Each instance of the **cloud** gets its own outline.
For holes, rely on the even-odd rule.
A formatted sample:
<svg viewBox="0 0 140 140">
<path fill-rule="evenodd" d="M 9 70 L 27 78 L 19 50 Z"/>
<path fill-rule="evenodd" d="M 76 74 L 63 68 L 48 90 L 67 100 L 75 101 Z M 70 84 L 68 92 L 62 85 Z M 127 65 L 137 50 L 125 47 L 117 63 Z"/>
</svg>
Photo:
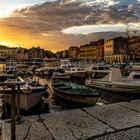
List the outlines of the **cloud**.
<svg viewBox="0 0 140 140">
<path fill-rule="evenodd" d="M 68 29 L 72 27 L 79 26 L 99 25 L 106 24 L 111 25 L 119 23 L 127 24 L 130 23 L 139 23 L 140 21 L 140 4 L 137 4 L 135 0 L 131 1 L 132 0 L 126 0 L 128 2 L 124 2 L 125 0 L 101 0 L 103 1 L 97 0 L 59 0 L 55 1 L 52 1 L 39 4 L 32 6 L 28 6 L 21 9 L 14 10 L 10 17 L 0 19 L 0 26 L 5 28 L 12 32 L 16 31 L 22 34 L 23 33 L 31 37 L 31 35 L 34 40 L 37 38 L 46 42 L 54 39 L 57 43 L 57 40 L 60 47 L 62 42 L 63 46 L 70 45 L 70 43 L 77 41 L 71 41 L 76 39 L 73 38 L 75 38 L 79 39 L 79 43 L 81 42 L 84 37 L 84 40 L 88 40 L 89 35 L 79 35 L 72 37 L 72 35 L 68 35 L 64 32 L 62 33 L 63 30 L 68 28 Z M 94 38 L 95 35 L 96 34 L 90 34 L 91 38 Z M 57 47 L 58 46 L 54 45 L 51 47 Z M 97 38 L 97 34 L 96 36 L 95 38 Z M 62 41 L 65 40 L 66 38 L 66 41 Z M 131 3 L 131 8 L 130 6 Z"/>
<path fill-rule="evenodd" d="M 109 5 L 113 5 L 114 1 L 113 0 L 107 1 L 109 0 L 105 0 L 101 3 L 97 0 L 58 0 L 60 1 L 50 2 L 46 2 L 42 4 L 39 5 L 29 6 L 25 8 L 19 10 L 15 10 L 12 14 L 12 17 L 7 18 L 2 21 L 0 22 L 2 22 L 8 26 L 14 27 L 18 27 L 16 28 L 19 29 L 29 30 L 30 28 L 36 32 L 49 31 L 61 31 L 62 29 L 74 26 L 88 25 L 111 23 L 116 23 L 124 22 L 122 23 L 134 22 L 138 22 L 140 21 L 139 16 L 140 16 L 139 9 L 139 5 L 136 5 L 132 10 L 132 12 L 129 7 L 122 8 L 118 8 L 109 6 Z M 89 3 L 89 5 L 81 5 L 85 3 Z M 92 6 L 90 5 L 92 2 Z M 103 8 L 102 4 L 104 4 Z M 106 6 L 105 4 L 106 1 Z M 113 2 L 112 4 L 110 3 Z M 110 7 L 105 7 L 108 6 Z M 102 7 L 103 9 L 100 8 Z"/>
<path fill-rule="evenodd" d="M 94 25 L 77 26 L 76 26 L 62 30 L 63 33 L 72 34 L 86 34 L 93 33 L 112 32 L 126 32 L 126 29 L 130 28 L 128 29 L 131 31 L 136 30 L 140 28 L 140 25 L 135 23 L 136 24 L 131 23 L 127 24 L 111 24 L 113 25 L 108 24 Z"/>
</svg>

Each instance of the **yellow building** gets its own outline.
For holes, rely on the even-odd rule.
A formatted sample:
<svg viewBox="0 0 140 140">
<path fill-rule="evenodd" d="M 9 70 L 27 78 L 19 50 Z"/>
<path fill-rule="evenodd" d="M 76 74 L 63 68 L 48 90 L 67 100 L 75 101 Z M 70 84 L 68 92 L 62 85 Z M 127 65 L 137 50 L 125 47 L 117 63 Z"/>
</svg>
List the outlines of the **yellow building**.
<svg viewBox="0 0 140 140">
<path fill-rule="evenodd" d="M 103 59 L 103 55 L 104 51 L 103 52 L 104 47 L 103 49 L 104 45 L 104 40 L 102 39 L 94 42 L 90 42 L 90 44 L 87 44 L 80 47 L 79 56 L 80 59 L 87 59 L 98 60 L 102 60 Z"/>
<path fill-rule="evenodd" d="M 128 38 L 128 44 L 129 48 L 130 58 L 131 60 L 140 61 L 140 36 L 136 36 L 134 37 Z"/>
<path fill-rule="evenodd" d="M 6 50 L 7 52 L 7 57 L 8 59 L 12 59 L 13 60 L 14 59 L 18 61 L 24 61 L 28 60 L 28 50 L 23 48 L 10 48 Z"/>
<path fill-rule="evenodd" d="M 127 61 L 128 59 L 128 53 L 127 55 L 128 50 L 127 39 L 123 37 L 119 37 L 111 39 L 105 41 L 104 46 L 104 58 L 105 62 L 109 63 L 116 62 L 122 63 Z"/>
</svg>

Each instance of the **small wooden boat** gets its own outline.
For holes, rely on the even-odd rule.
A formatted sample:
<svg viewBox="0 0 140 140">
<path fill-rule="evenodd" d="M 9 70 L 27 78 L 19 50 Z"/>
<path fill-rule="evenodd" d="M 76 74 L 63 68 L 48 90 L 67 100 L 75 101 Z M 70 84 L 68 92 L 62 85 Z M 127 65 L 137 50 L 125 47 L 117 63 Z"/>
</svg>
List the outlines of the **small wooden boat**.
<svg viewBox="0 0 140 140">
<path fill-rule="evenodd" d="M 91 89 L 85 86 L 70 82 L 69 80 L 69 82 L 59 81 L 53 81 L 52 86 L 53 90 L 55 95 L 66 100 L 72 101 L 73 102 L 82 104 L 87 105 L 95 105 L 99 96 L 99 94 Z"/>
<path fill-rule="evenodd" d="M 33 82 L 25 82 L 25 85 L 21 85 L 20 90 L 20 109 L 26 110 L 27 111 L 32 108 L 36 106 L 41 100 L 42 97 L 44 97 L 42 96 L 46 94 L 46 87 Z M 5 103 L 9 104 L 10 106 L 11 102 L 11 88 L 4 88 L 0 90 L 3 95 L 4 95 L 4 99 Z M 16 98 L 17 96 L 17 88 L 16 90 Z M 16 104 L 17 107 L 17 99 L 15 104 Z"/>
</svg>

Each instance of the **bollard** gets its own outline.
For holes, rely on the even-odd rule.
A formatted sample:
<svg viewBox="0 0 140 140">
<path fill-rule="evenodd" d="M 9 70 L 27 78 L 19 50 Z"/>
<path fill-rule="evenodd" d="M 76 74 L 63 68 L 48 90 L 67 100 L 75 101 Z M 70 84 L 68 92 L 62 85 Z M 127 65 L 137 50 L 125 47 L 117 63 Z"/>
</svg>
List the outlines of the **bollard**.
<svg viewBox="0 0 140 140">
<path fill-rule="evenodd" d="M 16 110 L 15 105 L 15 96 L 16 92 L 15 94 L 16 90 L 15 92 L 15 87 L 19 85 L 19 87 L 16 87 L 20 89 L 20 85 L 22 85 L 26 83 L 19 77 L 20 82 L 12 82 L 8 81 L 4 82 L 0 82 L 0 88 L 2 86 L 6 86 L 11 88 L 11 140 L 16 140 L 16 128 L 15 124 L 16 126 L 15 122 L 15 118 L 16 114 L 15 115 Z M 18 109 L 18 116 L 20 112 L 19 111 Z M 19 99 L 20 97 L 20 91 L 19 93 Z M 18 103 L 19 105 L 20 103 L 20 99 Z M 20 109 L 20 106 L 19 107 Z"/>
<path fill-rule="evenodd" d="M 12 90 L 11 97 L 11 140 L 16 140 L 16 136 L 15 131 L 16 130 L 15 125 L 15 86 L 12 86 L 11 89 Z"/>
<path fill-rule="evenodd" d="M 20 109 L 20 85 L 17 85 L 17 99 L 16 97 L 17 103 L 17 112 L 16 121 L 18 124 L 21 123 Z"/>
</svg>

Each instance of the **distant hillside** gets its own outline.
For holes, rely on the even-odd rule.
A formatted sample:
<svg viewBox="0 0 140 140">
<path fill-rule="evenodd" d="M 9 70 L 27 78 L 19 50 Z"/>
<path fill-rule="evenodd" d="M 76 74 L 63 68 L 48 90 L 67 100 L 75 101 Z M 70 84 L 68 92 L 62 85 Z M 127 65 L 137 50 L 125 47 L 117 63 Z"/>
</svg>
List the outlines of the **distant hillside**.
<svg viewBox="0 0 140 140">
<path fill-rule="evenodd" d="M 2 50 L 3 49 L 8 49 L 8 47 L 3 45 L 0 45 L 0 49 Z"/>
</svg>

